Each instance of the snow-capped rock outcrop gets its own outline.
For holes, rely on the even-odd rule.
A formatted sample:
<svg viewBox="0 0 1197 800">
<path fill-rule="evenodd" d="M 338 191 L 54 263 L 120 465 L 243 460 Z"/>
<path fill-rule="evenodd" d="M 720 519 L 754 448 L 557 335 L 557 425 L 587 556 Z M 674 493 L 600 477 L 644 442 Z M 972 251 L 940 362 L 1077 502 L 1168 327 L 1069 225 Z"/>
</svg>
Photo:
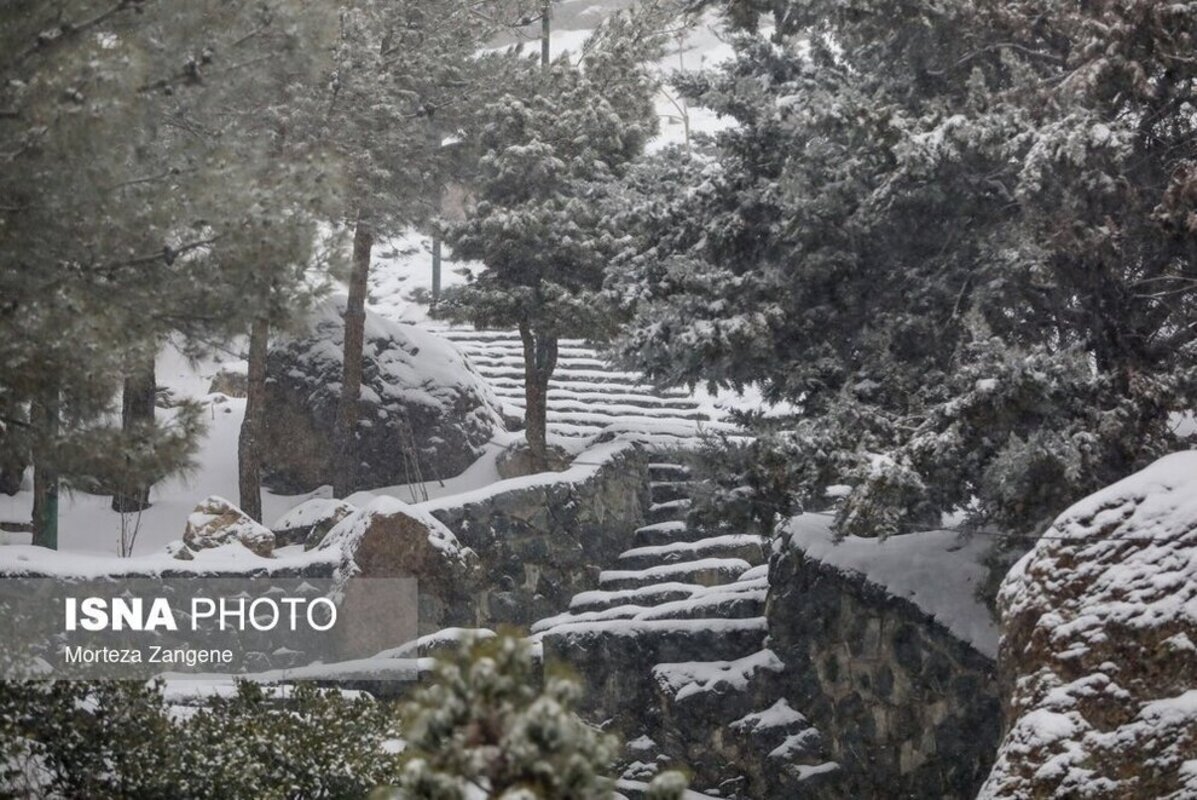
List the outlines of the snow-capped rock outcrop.
<svg viewBox="0 0 1197 800">
<path fill-rule="evenodd" d="M 326 535 L 341 521 L 357 510 L 354 506 L 342 500 L 327 498 L 312 498 L 291 509 L 274 523 L 271 528 L 279 545 L 303 544 L 306 550 L 311 550 L 320 545 Z"/>
<path fill-rule="evenodd" d="M 364 507 L 347 516 L 326 535 L 317 550 L 339 553 L 342 560 L 338 572 L 338 579 L 345 582 L 353 578 L 413 578 L 418 581 L 419 629 L 421 634 L 433 633 L 446 627 L 472 623 L 476 616 L 475 599 L 478 568 L 478 558 L 474 551 L 462 545 L 451 531 L 428 513 L 395 498 L 381 495 Z"/>
<path fill-rule="evenodd" d="M 188 518 L 183 536 L 184 547 L 176 552 L 176 558 L 185 559 L 193 558 L 195 552 L 235 543 L 239 543 L 257 555 L 270 558 L 275 546 L 275 538 L 272 532 L 246 515 L 242 510 L 229 501 L 217 496 L 211 496 L 197 506 Z"/>
<path fill-rule="evenodd" d="M 1178 800 L 1197 797 L 1197 451 L 1166 456 L 1144 470 L 1085 499 L 1065 512 L 1005 579 L 999 598 L 1003 619 L 1001 659 L 1008 728 L 995 765 L 980 796 L 985 800 L 1020 797 L 1119 800 Z"/>
<path fill-rule="evenodd" d="M 364 335 L 362 388 L 357 433 L 359 490 L 458 475 L 480 455 L 483 447 L 503 426 L 499 403 L 490 388 L 453 344 L 417 326 L 391 322 L 367 310 Z M 267 379 L 268 409 L 263 444 L 269 483 L 290 491 L 307 491 L 332 482 L 332 438 L 340 392 L 343 358 L 345 298 L 339 295 L 319 305 L 313 312 L 306 332 L 274 342 L 268 356 Z"/>
</svg>

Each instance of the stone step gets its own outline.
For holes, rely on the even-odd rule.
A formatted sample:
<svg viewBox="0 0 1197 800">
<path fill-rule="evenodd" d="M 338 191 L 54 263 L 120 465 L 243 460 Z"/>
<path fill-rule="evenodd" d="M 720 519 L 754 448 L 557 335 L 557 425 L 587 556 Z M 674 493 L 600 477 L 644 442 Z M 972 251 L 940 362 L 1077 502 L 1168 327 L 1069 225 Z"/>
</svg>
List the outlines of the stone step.
<svg viewBox="0 0 1197 800">
<path fill-rule="evenodd" d="M 535 637 L 545 644 L 546 657 L 550 653 L 565 660 L 587 678 L 590 687 L 592 674 L 598 671 L 582 665 L 589 663 L 621 667 L 625 674 L 630 668 L 647 680 L 652 680 L 650 670 L 654 664 L 700 660 L 733 660 L 745 657 L 761 650 L 767 633 L 765 617 L 732 619 L 714 618 L 651 620 L 618 620 L 560 625 Z"/>
<path fill-rule="evenodd" d="M 523 346 L 520 342 L 494 341 L 485 342 L 476 340 L 454 339 L 454 343 L 463 353 L 472 358 L 476 356 L 505 357 L 523 358 Z M 582 358 L 597 359 L 601 357 L 595 349 L 583 346 L 558 346 L 558 359 Z"/>
<path fill-rule="evenodd" d="M 612 383 L 598 383 L 583 381 L 562 381 L 555 375 L 551 380 L 549 392 L 560 391 L 583 395 L 619 395 L 624 394 L 648 398 L 658 398 L 694 404 L 690 394 L 683 389 L 671 388 L 658 388 L 649 384 L 635 383 L 624 386 Z M 494 370 L 488 375 L 484 375 L 493 386 L 522 389 L 524 385 L 524 376 L 522 371 L 511 377 L 494 374 Z"/>
<path fill-rule="evenodd" d="M 652 503 L 661 503 L 690 497 L 691 485 L 690 481 L 650 481 L 650 497 Z"/>
<path fill-rule="evenodd" d="M 647 586 L 658 583 L 673 581 L 697 584 L 701 586 L 714 586 L 732 582 L 753 566 L 747 560 L 736 558 L 705 558 L 696 560 L 661 565 L 639 570 L 604 570 L 599 577 L 600 588 L 611 590 Z"/>
<path fill-rule="evenodd" d="M 821 755 L 822 741 L 821 734 L 811 724 L 805 715 L 794 709 L 786 699 L 777 699 L 771 706 L 750 712 L 730 722 L 727 727 L 731 732 L 751 738 L 760 752 L 777 752 L 776 758 L 786 757 L 818 760 Z"/>
<path fill-rule="evenodd" d="M 648 522 L 653 523 L 684 519 L 692 501 L 687 497 L 659 503 L 651 503 L 646 516 Z"/>
<path fill-rule="evenodd" d="M 642 376 L 636 373 L 603 368 L 565 368 L 559 367 L 554 372 L 551 380 L 558 385 L 570 383 L 577 385 L 592 384 L 620 384 L 630 386 L 643 386 L 651 390 L 651 386 L 644 384 Z M 485 377 L 503 377 L 524 380 L 525 376 L 523 364 L 498 365 L 490 364 L 474 364 L 477 371 Z"/>
<path fill-rule="evenodd" d="M 642 610 L 630 618 L 643 620 L 662 619 L 726 618 L 744 618 L 764 616 L 767 591 L 765 586 L 741 588 L 735 583 L 715 588 L 726 591 L 711 590 L 696 593 L 689 598 L 660 604 Z"/>
<path fill-rule="evenodd" d="M 516 354 L 489 352 L 478 350 L 469 356 L 471 362 L 480 369 L 486 366 L 499 366 L 506 367 L 513 366 L 522 369 L 524 365 L 522 353 Z M 611 367 L 607 362 L 590 354 L 587 355 L 559 356 L 556 367 L 557 370 L 603 370 Z"/>
<path fill-rule="evenodd" d="M 478 330 L 471 328 L 456 328 L 448 327 L 438 329 L 432 326 L 430 330 L 445 338 L 455 341 L 471 341 L 491 343 L 509 341 L 519 344 L 522 342 L 519 332 L 514 330 Z M 588 347 L 584 339 L 576 338 L 559 338 L 558 347 Z"/>
<path fill-rule="evenodd" d="M 764 614 L 767 585 L 763 582 L 737 582 L 716 587 L 691 586 L 686 596 L 662 602 L 660 595 L 643 598 L 644 602 L 620 603 L 620 592 L 606 593 L 614 604 L 599 608 L 596 602 L 578 602 L 576 609 L 537 621 L 531 627 L 531 633 L 539 633 L 567 624 L 625 619 L 633 620 L 717 618 L 739 618 L 758 617 Z"/>
<path fill-rule="evenodd" d="M 563 418 L 585 417 L 591 418 L 597 415 L 616 418 L 666 420 L 681 420 L 693 422 L 706 422 L 710 420 L 709 416 L 698 411 L 635 405 L 594 402 L 577 402 L 570 400 L 556 400 L 548 399 L 547 406 L 549 413 L 554 413 Z M 521 396 L 501 397 L 508 405 L 523 409 L 526 403 Z"/>
<path fill-rule="evenodd" d="M 689 468 L 683 465 L 669 462 L 655 462 L 649 464 L 649 470 L 650 480 L 656 482 L 679 481 L 684 481 L 688 480 L 690 476 L 690 472 Z"/>
<path fill-rule="evenodd" d="M 626 605 L 645 607 L 688 598 L 705 588 L 701 585 L 678 582 L 663 582 L 641 587 L 617 590 L 593 590 L 579 593 L 571 599 L 569 612 L 576 614 L 594 611 L 600 611 Z"/>
<path fill-rule="evenodd" d="M 549 403 L 562 402 L 585 404 L 622 405 L 640 409 L 676 410 L 682 413 L 696 411 L 697 405 L 694 401 L 684 397 L 668 397 L 646 392 L 621 393 L 617 390 L 605 391 L 575 391 L 565 388 L 549 388 L 548 397 Z M 501 399 L 523 402 L 524 397 L 524 384 L 505 381 L 501 382 L 491 382 L 492 388 Z"/>
<path fill-rule="evenodd" d="M 581 422 L 571 422 L 554 419 L 550 411 L 547 425 L 550 431 L 565 435 L 593 436 L 606 432 L 633 434 L 637 437 L 660 442 L 660 446 L 667 449 L 693 445 L 699 443 L 699 433 L 692 423 L 668 420 L 641 420 L 637 422 L 628 422 L 626 418 L 608 418 L 612 421 L 602 424 L 593 421 Z"/>
<path fill-rule="evenodd" d="M 710 537 L 710 532 L 696 528 L 692 528 L 683 520 L 668 520 L 668 521 L 647 525 L 637 529 L 633 535 L 633 545 L 638 548 L 670 544 L 676 542 L 691 542 Z"/>
<path fill-rule="evenodd" d="M 690 541 L 672 541 L 665 544 L 636 547 L 621 554 L 618 558 L 618 568 L 631 570 L 648 568 L 658 565 L 709 558 L 741 559 L 756 567 L 767 560 L 764 537 L 752 534 L 727 534 Z"/>
<path fill-rule="evenodd" d="M 599 609 L 595 609 L 576 612 L 569 611 L 536 621 L 530 627 L 530 632 L 534 634 L 545 632 L 561 625 L 588 622 L 595 622 L 622 619 L 633 619 L 650 608 L 633 604 L 622 604 Z"/>
</svg>

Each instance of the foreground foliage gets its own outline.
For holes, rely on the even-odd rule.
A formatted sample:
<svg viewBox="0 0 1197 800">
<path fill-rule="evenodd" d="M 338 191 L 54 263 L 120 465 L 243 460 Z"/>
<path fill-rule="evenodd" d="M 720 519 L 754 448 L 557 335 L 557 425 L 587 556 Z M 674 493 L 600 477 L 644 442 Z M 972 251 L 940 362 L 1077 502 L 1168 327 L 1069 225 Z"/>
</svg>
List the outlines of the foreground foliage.
<svg viewBox="0 0 1197 800">
<path fill-rule="evenodd" d="M 617 740 L 582 721 L 570 709 L 582 690 L 576 680 L 551 670 L 544 678 L 526 643 L 515 637 L 504 636 L 475 644 L 440 662 L 432 678 L 397 708 L 368 696 L 303 685 L 270 688 L 242 681 L 233 695 L 187 699 L 187 705 L 171 705 L 160 684 L 59 682 L 0 682 L 0 798 L 85 797 L 94 800 L 160 800 L 308 800 L 373 797 L 400 800 L 462 800 L 479 797 L 558 800 L 611 798 L 615 782 L 608 776 L 620 748 Z M 685 788 L 685 777 L 675 772 L 662 774 L 651 786 L 651 800 L 676 800 Z"/>
<path fill-rule="evenodd" d="M 395 772 L 395 758 L 383 745 L 399 733 L 387 708 L 366 697 L 352 698 L 302 685 L 280 698 L 251 683 L 241 683 L 233 697 L 211 699 L 200 708 L 168 706 L 158 685 L 65 682 L 52 684 L 5 683 L 0 691 L 0 734 L 9 771 L 0 776 L 0 796 L 27 797 L 149 798 L 324 798 L 361 797 Z"/>
</svg>

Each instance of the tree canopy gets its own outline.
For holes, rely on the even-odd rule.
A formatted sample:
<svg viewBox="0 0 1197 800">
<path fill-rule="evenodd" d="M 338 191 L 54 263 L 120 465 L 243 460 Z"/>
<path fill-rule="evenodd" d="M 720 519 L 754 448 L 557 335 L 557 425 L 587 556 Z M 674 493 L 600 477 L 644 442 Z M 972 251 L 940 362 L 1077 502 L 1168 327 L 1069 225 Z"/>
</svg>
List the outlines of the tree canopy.
<svg viewBox="0 0 1197 800">
<path fill-rule="evenodd" d="M 638 315 L 618 345 L 625 361 L 666 382 L 762 386 L 769 397 L 794 402 L 802 413 L 786 438 L 804 492 L 811 501 L 831 482 L 853 485 L 838 518 L 843 532 L 893 534 L 955 508 L 970 509 L 974 520 L 1025 530 L 1039 529 L 1070 500 L 1117 479 L 1172 445 L 1168 413 L 1192 407 L 1195 345 L 1192 197 L 1195 65 L 1185 53 L 1197 30 L 1197 4 L 1135 2 L 1076 5 L 1042 2 L 868 0 L 736 3 L 736 57 L 714 72 L 679 80 L 684 96 L 737 122 L 688 165 L 678 152 L 643 170 L 672 188 L 645 197 L 637 208 L 638 245 L 625 254 L 608 288 Z"/>
</svg>

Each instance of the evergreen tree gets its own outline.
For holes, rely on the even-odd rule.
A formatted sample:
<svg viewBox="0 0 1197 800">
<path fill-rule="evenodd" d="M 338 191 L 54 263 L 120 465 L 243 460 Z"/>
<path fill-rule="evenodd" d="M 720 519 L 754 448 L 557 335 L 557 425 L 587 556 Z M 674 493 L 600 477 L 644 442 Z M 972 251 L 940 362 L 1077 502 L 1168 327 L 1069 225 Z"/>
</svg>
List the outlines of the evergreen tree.
<svg viewBox="0 0 1197 800">
<path fill-rule="evenodd" d="M 619 751 L 616 739 L 585 723 L 570 710 L 580 693 L 579 684 L 549 668 L 540 687 L 539 666 L 533 660 L 527 643 L 516 637 L 504 636 L 474 644 L 455 658 L 441 661 L 430 683 L 419 688 L 404 707 L 405 760 L 396 789 L 397 800 L 458 800 L 478 796 L 508 800 L 585 800 L 611 797 L 614 781 L 606 775 Z M 686 785 L 677 773 L 668 773 L 655 781 L 650 796 L 655 800 L 679 799 Z"/>
<path fill-rule="evenodd" d="M 1183 52 L 1197 31 L 1197 3 L 1064 4 L 1041 2 L 870 0 L 827 2 L 734 3 L 741 27 L 753 29 L 758 12 L 773 13 L 773 33 L 738 33 L 735 58 L 714 74 L 683 78 L 679 88 L 692 101 L 734 118 L 739 125 L 718 135 L 710 162 L 652 167 L 674 181 L 638 206 L 638 246 L 624 255 L 612 293 L 637 309 L 638 321 L 619 344 L 624 359 L 659 379 L 740 387 L 760 382 L 770 398 L 793 401 L 802 412 L 787 446 L 794 459 L 814 465 L 803 471 L 804 494 L 815 498 L 829 482 L 853 485 L 838 518 L 843 532 L 885 535 L 936 521 L 940 511 L 968 507 L 974 521 L 1034 532 L 1073 499 L 1121 477 L 1172 445 L 1167 413 L 1193 406 L 1194 353 L 1192 230 L 1188 228 L 1194 66 Z"/>
<path fill-rule="evenodd" d="M 576 64 L 566 56 L 541 67 L 528 60 L 510 85 L 512 91 L 487 107 L 479 141 L 482 155 L 474 205 L 463 224 L 451 227 L 446 236 L 459 256 L 483 261 L 487 268 L 474 282 L 447 292 L 436 313 L 479 326 L 517 327 L 523 344 L 526 401 L 525 429 L 532 462 L 539 469 L 547 468 L 546 407 L 548 384 L 557 362 L 558 340 L 563 335 L 605 336 L 613 320 L 602 303 L 600 291 L 608 261 L 617 250 L 620 233 L 608 223 L 618 200 L 620 178 L 657 128 L 652 100 L 654 86 L 645 64 L 663 45 L 658 29 L 664 11 L 651 4 L 636 14 L 614 14 L 591 37 Z"/>
<path fill-rule="evenodd" d="M 374 0 L 353 0 L 342 9 L 334 69 L 321 100 L 325 106 L 315 136 L 338 153 L 347 172 L 348 192 L 339 216 L 354 232 L 345 322 L 342 391 L 334 435 L 336 467 L 335 495 L 342 498 L 356 487 L 356 437 L 361 384 L 366 292 L 371 258 L 376 241 L 409 226 L 427 221 L 439 211 L 437 200 L 456 160 L 442 142 L 466 125 L 478 104 L 503 80 L 503 58 L 477 54 L 494 32 L 521 18 L 519 2 L 460 0 L 405 0 L 385 3 Z"/>
<path fill-rule="evenodd" d="M 324 23 L 316 9 L 293 4 L 202 2 L 181 5 L 147 0 L 78 0 L 46 8 L 32 1 L 6 4 L 0 29 L 0 152 L 5 163 L 0 179 L 0 405 L 6 409 L 0 451 L 31 452 L 35 466 L 35 542 L 54 546 L 58 482 L 94 491 L 111 490 L 111 478 L 139 488 L 186 464 L 199 434 L 198 410 L 184 405 L 166 427 L 143 426 L 139 435 L 122 440 L 109 425 L 109 412 L 126 365 L 148 363 L 166 332 L 178 332 L 192 345 L 234 331 L 251 315 L 260 287 L 306 263 L 314 232 L 309 207 L 321 198 L 323 167 L 263 158 L 263 143 L 244 134 L 245 106 L 269 71 L 262 65 L 285 61 L 301 72 L 314 51 L 299 44 L 317 42 Z M 262 263 L 276 266 L 262 275 Z"/>
</svg>

